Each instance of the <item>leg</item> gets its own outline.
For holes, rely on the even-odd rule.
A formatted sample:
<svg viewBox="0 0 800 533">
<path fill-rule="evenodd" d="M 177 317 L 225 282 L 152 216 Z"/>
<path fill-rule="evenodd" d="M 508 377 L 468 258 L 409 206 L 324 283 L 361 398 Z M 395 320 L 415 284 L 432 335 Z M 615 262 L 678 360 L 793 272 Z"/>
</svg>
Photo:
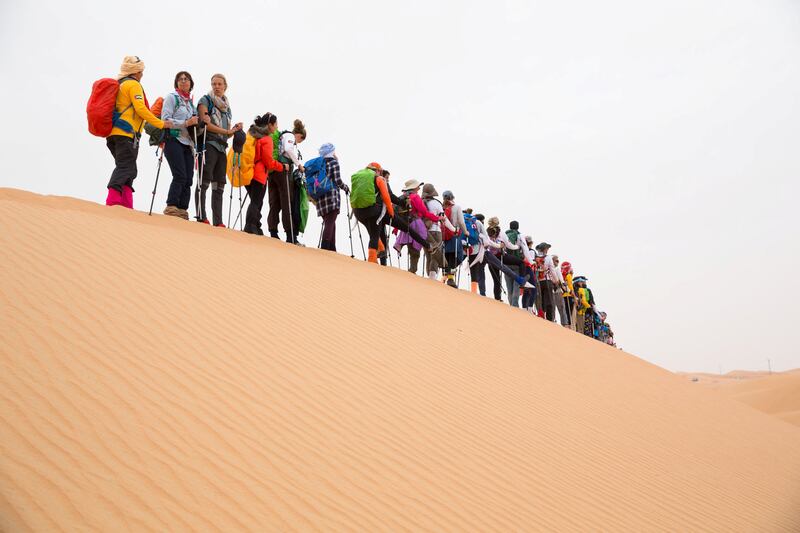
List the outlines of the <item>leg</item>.
<svg viewBox="0 0 800 533">
<path fill-rule="evenodd" d="M 275 172 L 269 176 L 268 185 L 268 201 L 269 209 L 267 219 L 267 225 L 271 237 L 278 238 L 278 224 L 280 216 L 281 204 L 280 199 L 282 195 L 282 173 Z"/>
<path fill-rule="evenodd" d="M 294 195 L 291 180 L 290 173 L 284 171 L 279 175 L 278 180 L 282 181 L 281 185 L 280 204 L 282 225 L 285 233 L 287 242 L 294 242 L 295 233 L 296 229 L 293 223 L 292 216 L 293 218 L 292 205 Z"/>
<path fill-rule="evenodd" d="M 261 212 L 266 191 L 266 185 L 253 180 L 247 188 L 250 198 L 250 203 L 247 210 L 244 231 L 248 233 L 259 235 L 263 235 L 261 228 Z"/>
<path fill-rule="evenodd" d="M 336 251 L 335 242 L 336 221 L 339 211 L 337 210 L 323 215 L 323 223 L 322 248 L 331 251 Z"/>
<path fill-rule="evenodd" d="M 209 147 L 206 164 L 212 169 L 212 180 L 211 184 L 212 194 L 211 202 L 212 218 L 213 225 L 218 227 L 223 225 L 223 210 L 224 190 L 226 183 L 226 174 L 227 160 L 224 153 L 220 152 L 213 147 Z M 210 162 L 208 155 L 212 156 Z"/>
<path fill-rule="evenodd" d="M 138 154 L 138 145 L 135 147 L 133 139 L 128 137 L 115 135 L 107 138 L 107 146 L 113 157 L 115 162 L 115 168 L 110 177 L 107 188 L 114 189 L 122 196 L 123 190 L 123 186 L 128 186 L 132 188 L 132 184 L 137 174 L 137 168 L 136 161 Z"/>
<path fill-rule="evenodd" d="M 490 263 L 489 267 L 489 271 L 492 278 L 493 283 L 493 287 L 494 299 L 501 302 L 501 291 L 502 293 L 500 269 L 496 266 Z"/>
<path fill-rule="evenodd" d="M 474 263 L 477 257 L 477 253 L 468 257 L 471 281 L 471 293 L 479 293 L 479 283 L 480 271 L 483 267 L 483 263 Z"/>
<path fill-rule="evenodd" d="M 416 274 L 418 270 L 418 266 L 420 257 L 420 252 L 412 244 L 408 244 L 407 247 L 409 255 L 409 272 Z"/>
</svg>

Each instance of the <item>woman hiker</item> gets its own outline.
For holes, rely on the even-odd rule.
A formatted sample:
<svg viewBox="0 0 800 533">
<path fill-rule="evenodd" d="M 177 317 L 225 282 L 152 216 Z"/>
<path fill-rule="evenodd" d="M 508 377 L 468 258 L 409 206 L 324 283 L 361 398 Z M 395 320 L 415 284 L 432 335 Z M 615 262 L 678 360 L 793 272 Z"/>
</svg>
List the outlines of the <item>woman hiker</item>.
<svg viewBox="0 0 800 533">
<path fill-rule="evenodd" d="M 212 190 L 211 199 L 212 221 L 214 227 L 225 227 L 222 221 L 223 203 L 223 194 L 226 181 L 226 171 L 227 161 L 226 154 L 228 138 L 243 127 L 241 122 L 231 126 L 232 114 L 229 102 L 225 94 L 228 87 L 226 77 L 222 74 L 217 73 L 211 77 L 211 90 L 198 101 L 197 108 L 199 117 L 205 124 L 206 131 L 205 144 L 205 159 L 199 197 L 194 200 L 199 203 L 197 210 L 201 222 L 209 224 L 206 209 L 206 195 L 209 184 Z"/>
<path fill-rule="evenodd" d="M 172 176 L 167 198 L 167 205 L 164 211 L 165 215 L 189 219 L 188 210 L 194 171 L 196 126 L 198 119 L 191 95 L 194 84 L 192 77 L 187 71 L 181 71 L 176 74 L 174 81 L 174 91 L 164 97 L 162 111 L 162 118 L 173 122 L 173 128 L 165 131 L 164 154 L 169 165 Z"/>
<path fill-rule="evenodd" d="M 173 128 L 172 121 L 159 119 L 149 110 L 144 92 L 140 82 L 144 71 L 144 62 L 137 56 L 126 56 L 123 60 L 118 77 L 119 87 L 115 102 L 115 117 L 110 135 L 106 139 L 106 146 L 114 158 L 115 166 L 107 186 L 106 206 L 119 205 L 133 209 L 133 182 L 138 172 L 136 163 L 141 130 L 145 121 L 158 128 Z"/>
<path fill-rule="evenodd" d="M 385 180 L 382 176 L 382 168 L 379 163 L 372 162 L 365 168 L 354 174 L 351 178 L 351 192 L 350 200 L 354 216 L 367 230 L 369 237 L 369 250 L 368 261 L 377 264 L 379 248 L 383 246 L 381 236 L 389 219 L 394 216 L 394 210 Z"/>
<path fill-rule="evenodd" d="M 267 220 L 270 237 L 279 238 L 278 229 L 279 220 L 281 221 L 286 235 L 286 242 L 297 243 L 296 238 L 299 231 L 299 224 L 293 219 L 295 215 L 292 208 L 295 202 L 294 182 L 292 176 L 292 164 L 303 173 L 304 169 L 300 160 L 297 145 L 306 139 L 306 130 L 302 120 L 295 119 L 293 131 L 286 131 L 277 136 L 277 146 L 273 146 L 274 152 L 278 154 L 278 161 L 284 165 L 285 169 L 277 172 L 270 176 L 268 197 L 269 209 Z"/>
<path fill-rule="evenodd" d="M 262 217 L 261 212 L 267 185 L 268 173 L 273 172 L 277 173 L 289 170 L 289 165 L 281 163 L 275 160 L 273 154 L 273 140 L 271 136 L 277 129 L 277 117 L 269 112 L 255 118 L 254 123 L 248 130 L 248 134 L 256 139 L 255 148 L 253 174 L 253 179 L 246 188 L 251 199 L 246 214 L 244 231 L 256 235 L 264 235 L 261 222 Z"/>
<path fill-rule="evenodd" d="M 405 182 L 403 189 L 403 193 L 407 200 L 408 210 L 408 215 L 410 220 L 409 227 L 409 233 L 401 232 L 398 236 L 395 242 L 395 249 L 399 252 L 404 245 L 408 245 L 409 261 L 408 271 L 416 274 L 418 266 L 421 249 L 428 247 L 427 230 L 425 220 L 434 221 L 440 220 L 437 216 L 429 212 L 425 204 L 418 193 L 422 185 L 417 179 L 410 179 Z M 415 232 L 418 236 L 424 238 L 424 244 L 419 243 L 417 239 L 412 237 L 410 233 L 411 231 Z"/>
<path fill-rule="evenodd" d="M 322 226 L 321 249 L 336 252 L 336 221 L 340 211 L 341 200 L 339 189 L 343 190 L 348 196 L 350 191 L 348 186 L 341 181 L 340 168 L 334 145 L 327 142 L 320 147 L 319 154 L 324 160 L 326 167 L 326 176 L 334 182 L 337 187 L 318 199 L 316 203 L 317 214 L 322 218 Z"/>
<path fill-rule="evenodd" d="M 432 280 L 436 280 L 438 276 L 438 270 L 444 266 L 444 257 L 441 224 L 445 217 L 443 204 L 437 199 L 438 193 L 432 183 L 425 183 L 422 189 L 422 193 L 421 197 L 424 202 L 428 212 L 435 216 L 435 220 L 429 217 L 425 219 L 425 225 L 428 232 L 427 242 L 429 247 L 425 250 L 427 276 Z"/>
</svg>

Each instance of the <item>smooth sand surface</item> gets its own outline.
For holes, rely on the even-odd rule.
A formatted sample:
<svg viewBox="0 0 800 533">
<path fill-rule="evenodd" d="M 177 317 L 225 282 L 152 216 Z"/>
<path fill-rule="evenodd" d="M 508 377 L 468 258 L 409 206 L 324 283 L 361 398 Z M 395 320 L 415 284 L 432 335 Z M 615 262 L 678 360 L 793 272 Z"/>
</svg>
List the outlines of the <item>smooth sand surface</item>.
<svg viewBox="0 0 800 533">
<path fill-rule="evenodd" d="M 639 359 L 492 301 L 393 269 L 382 268 L 338 255 L 188 222 L 68 199 L 0 188 L 0 336 L 0 417 L 0 531 L 377 530 L 484 531 L 800 531 L 800 429 Z"/>
<path fill-rule="evenodd" d="M 787 422 L 800 426 L 800 370 L 798 369 L 780 373 L 735 371 L 721 376 L 716 376 L 708 374 L 687 374 L 688 378 L 696 377 L 699 383 L 766 413 L 773 415 Z"/>
</svg>

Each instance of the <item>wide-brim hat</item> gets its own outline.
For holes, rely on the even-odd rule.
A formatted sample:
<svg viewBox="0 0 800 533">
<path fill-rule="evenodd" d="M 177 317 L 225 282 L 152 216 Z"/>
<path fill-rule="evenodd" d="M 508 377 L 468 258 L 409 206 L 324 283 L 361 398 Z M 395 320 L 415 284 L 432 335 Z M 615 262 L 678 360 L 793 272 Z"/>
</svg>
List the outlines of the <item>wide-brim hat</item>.
<svg viewBox="0 0 800 533">
<path fill-rule="evenodd" d="M 425 196 L 434 197 L 438 196 L 438 193 L 435 188 L 433 184 L 429 183 L 425 183 L 427 184 L 424 184 L 422 190 L 422 194 Z"/>
<path fill-rule="evenodd" d="M 410 179 L 405 182 L 402 190 L 404 191 L 408 191 L 416 189 L 423 185 L 419 180 L 414 179 Z"/>
</svg>

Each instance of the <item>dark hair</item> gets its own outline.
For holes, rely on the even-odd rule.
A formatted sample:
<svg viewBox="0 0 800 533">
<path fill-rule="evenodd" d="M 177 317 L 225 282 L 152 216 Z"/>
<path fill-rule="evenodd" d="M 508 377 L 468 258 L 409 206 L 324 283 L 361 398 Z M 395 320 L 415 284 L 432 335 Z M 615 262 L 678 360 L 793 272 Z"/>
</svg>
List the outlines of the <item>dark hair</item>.
<svg viewBox="0 0 800 533">
<path fill-rule="evenodd" d="M 519 225 L 518 221 L 511 221 L 510 224 L 510 229 L 513 230 L 517 230 L 519 229 Z"/>
<path fill-rule="evenodd" d="M 277 116 L 269 112 L 258 116 L 254 120 L 254 124 L 259 127 L 264 127 L 271 124 L 275 124 L 277 121 Z"/>
<path fill-rule="evenodd" d="M 473 209 L 471 208 L 467 208 L 462 211 L 468 214 L 472 214 L 473 213 Z"/>
<path fill-rule="evenodd" d="M 294 127 L 292 133 L 296 134 L 300 134 L 304 140 L 306 137 L 306 131 L 305 127 L 303 123 L 300 119 L 295 119 L 294 122 Z"/>
<path fill-rule="evenodd" d="M 189 79 L 190 85 L 190 92 L 193 90 L 194 86 L 194 82 L 192 77 L 191 74 L 186 71 L 179 71 L 175 76 L 174 83 L 174 87 L 177 91 L 178 87 L 178 79 L 183 75 L 184 75 Z"/>
<path fill-rule="evenodd" d="M 497 226 L 493 226 L 487 229 L 487 233 L 489 236 L 494 238 L 498 236 L 500 232 L 500 228 Z"/>
<path fill-rule="evenodd" d="M 390 173 L 389 171 L 384 169 L 383 171 L 382 169 L 382 175 L 384 178 L 388 178 L 390 177 Z"/>
<path fill-rule="evenodd" d="M 484 222 L 485 218 L 483 214 L 476 214 L 475 217 L 478 220 L 482 222 Z"/>
</svg>

